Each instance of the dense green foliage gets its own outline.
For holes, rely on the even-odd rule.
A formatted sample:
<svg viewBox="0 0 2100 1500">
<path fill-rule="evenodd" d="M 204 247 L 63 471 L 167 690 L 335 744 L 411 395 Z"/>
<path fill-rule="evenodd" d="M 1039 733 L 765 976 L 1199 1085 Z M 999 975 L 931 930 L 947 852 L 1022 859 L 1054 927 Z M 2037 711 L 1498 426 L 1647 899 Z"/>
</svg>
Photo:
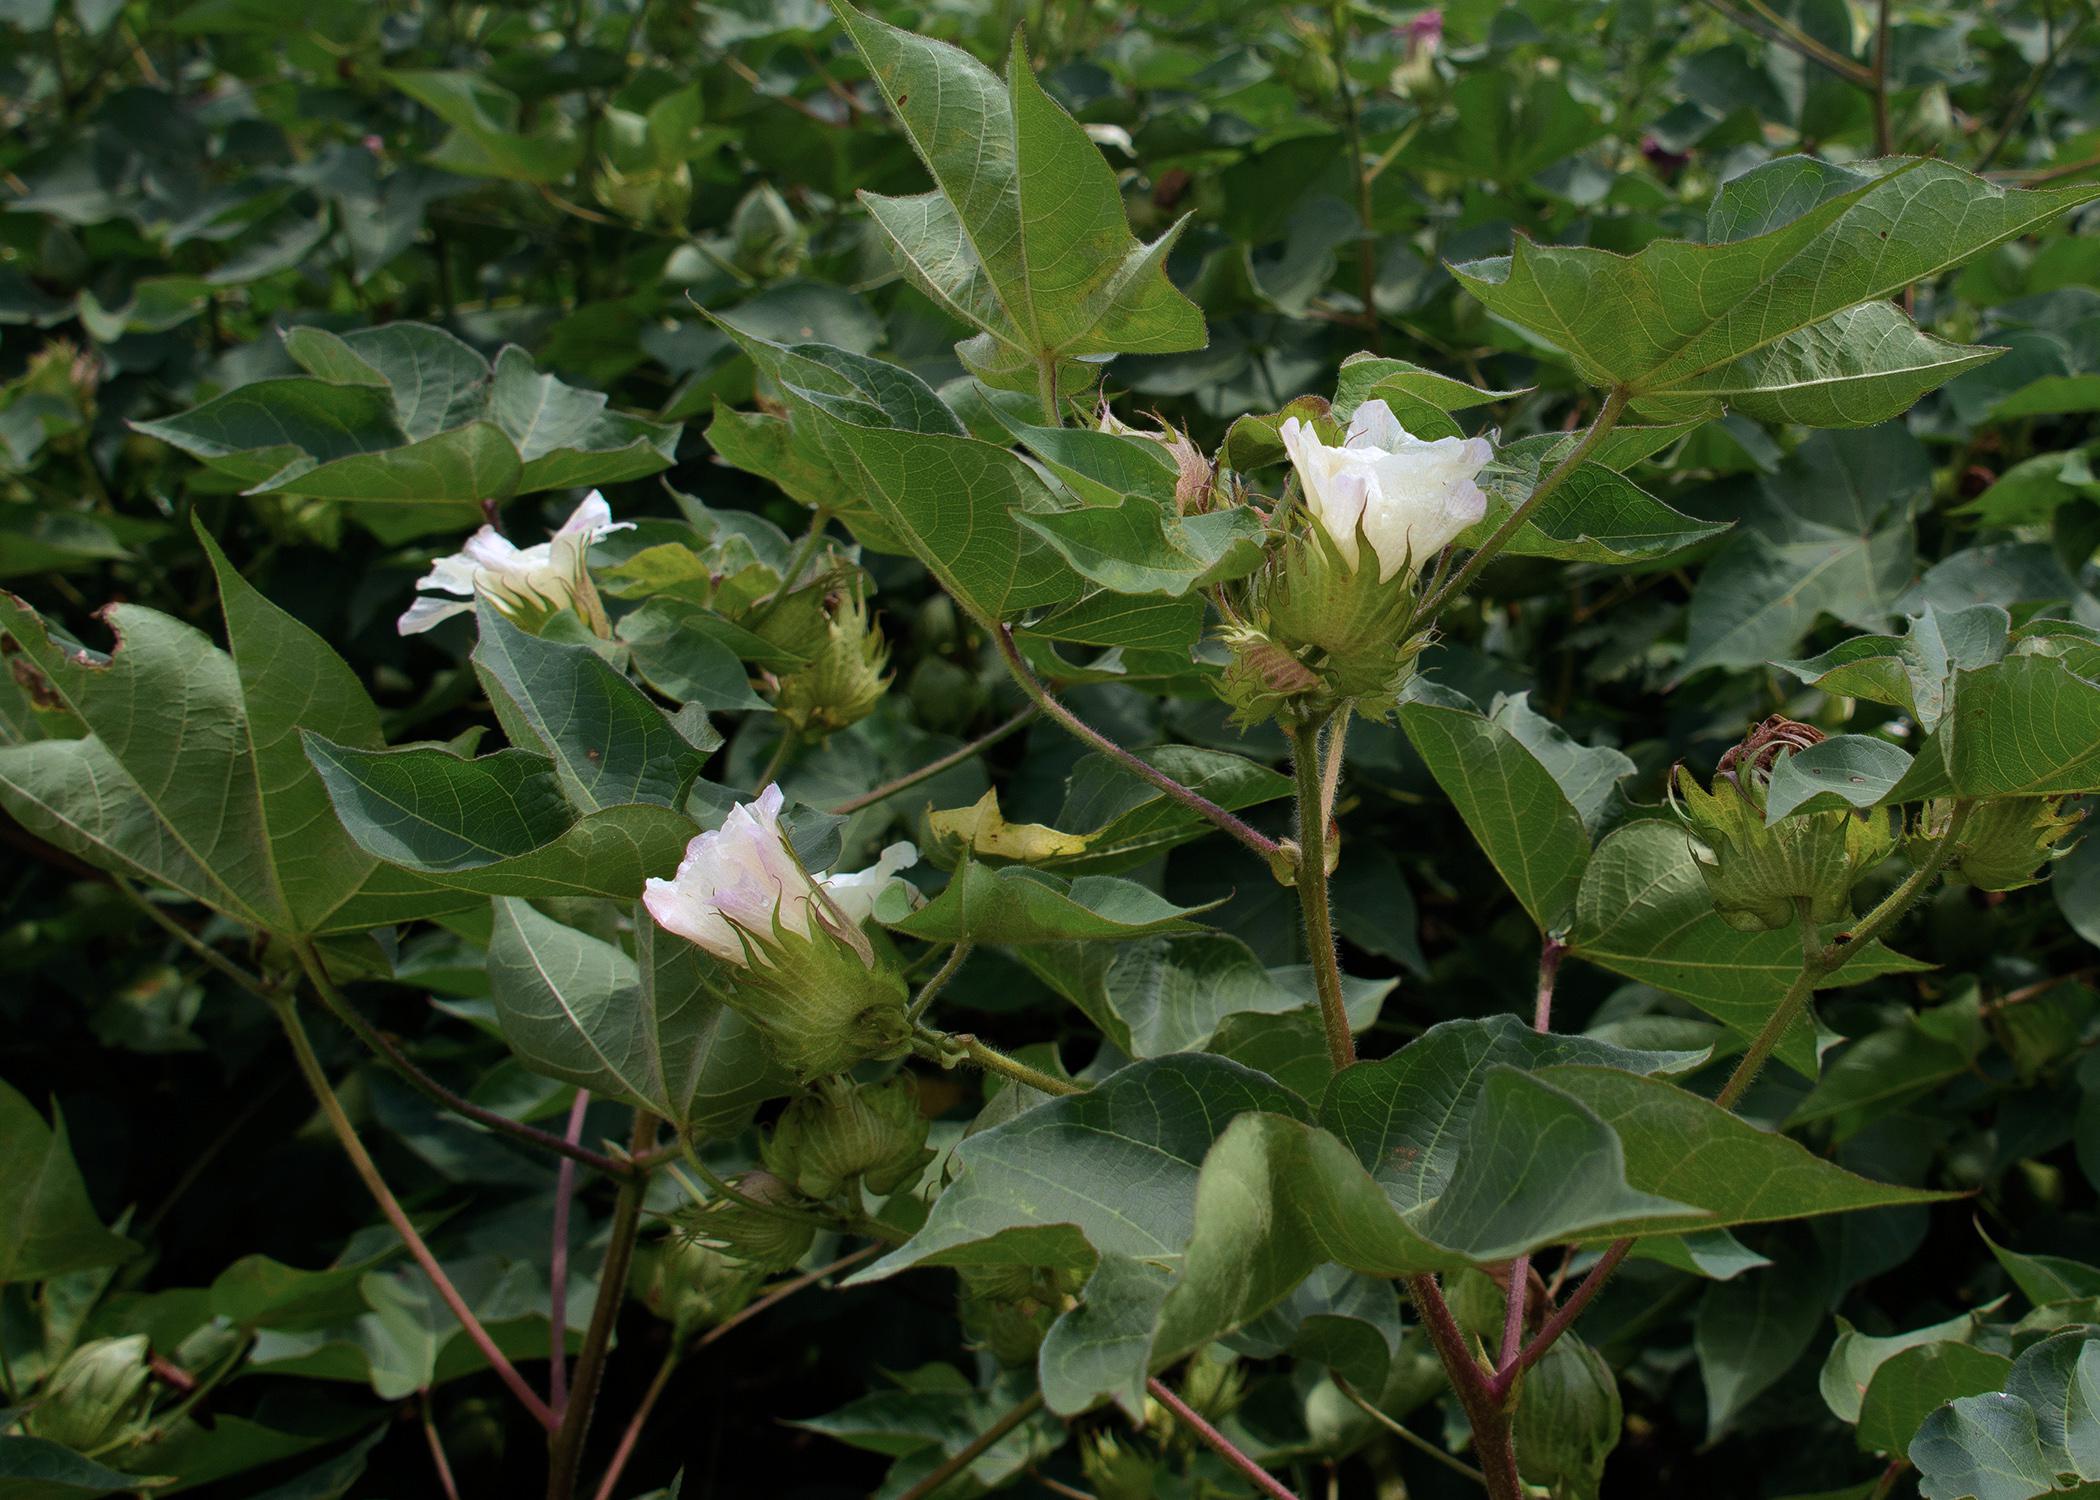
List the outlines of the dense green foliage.
<svg viewBox="0 0 2100 1500">
<path fill-rule="evenodd" d="M 1334 6 L 423 0 L 0 0 L 0 829 L 12 850 L 0 990 L 0 1496 L 841 1495 L 1828 1497 L 2100 1495 L 2100 845 L 2078 837 L 2100 752 L 2100 24 L 2090 0 Z"/>
</svg>

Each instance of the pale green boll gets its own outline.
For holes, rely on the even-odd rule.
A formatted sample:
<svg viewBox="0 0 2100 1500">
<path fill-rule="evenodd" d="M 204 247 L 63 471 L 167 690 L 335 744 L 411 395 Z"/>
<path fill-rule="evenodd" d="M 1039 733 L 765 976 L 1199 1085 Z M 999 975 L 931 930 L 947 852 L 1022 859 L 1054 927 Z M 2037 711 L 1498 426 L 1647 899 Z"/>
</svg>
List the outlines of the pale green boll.
<svg viewBox="0 0 2100 1500">
<path fill-rule="evenodd" d="M 909 1074 L 899 1073 L 877 1084 L 858 1084 L 839 1076 L 819 1079 L 812 1089 L 790 1103 L 760 1149 L 767 1168 L 812 1199 L 829 1199 L 860 1184 L 874 1194 L 887 1194 L 915 1179 L 934 1153 L 924 1147 L 929 1125 L 918 1109 L 916 1084 Z"/>
<path fill-rule="evenodd" d="M 631 1281 L 635 1292 L 650 1310 L 673 1325 L 678 1339 L 726 1320 L 747 1305 L 766 1275 L 765 1269 L 676 1231 L 638 1255 Z"/>
<path fill-rule="evenodd" d="M 143 1334 L 93 1340 L 72 1351 L 49 1378 L 36 1402 L 31 1420 L 35 1436 L 80 1451 L 94 1450 L 116 1439 L 143 1412 L 143 1396 L 150 1373 L 148 1363 L 149 1341 Z"/>
<path fill-rule="evenodd" d="M 1677 769 L 1672 798 L 1692 840 L 1692 851 L 1718 913 L 1727 924 L 1741 931 L 1777 930 L 1791 925 L 1805 900 L 1809 922 L 1819 925 L 1842 921 L 1852 913 L 1851 891 L 1862 876 L 1893 853 L 1895 838 L 1886 812 L 1843 809 L 1793 814 L 1767 825 L 1765 791 L 1775 759 L 1793 752 L 1787 743 L 1754 737 L 1724 760 L 1710 791 L 1701 789 L 1687 769 Z"/>
<path fill-rule="evenodd" d="M 2045 865 L 2068 854 L 2074 845 L 2063 842 L 2083 820 L 2083 812 L 2065 813 L 2061 797 L 2030 796 L 1993 799 L 1974 806 L 1957 836 L 1957 846 L 1943 867 L 1947 879 L 1997 893 L 2036 884 Z M 1904 845 L 1914 859 L 1923 859 L 1945 835 L 1954 811 L 1952 801 L 1935 799 L 1923 807 Z"/>
<path fill-rule="evenodd" d="M 785 1270 L 799 1262 L 812 1245 L 816 1227 L 815 1219 L 798 1215 L 812 1210 L 812 1204 L 770 1172 L 754 1171 L 743 1174 L 731 1184 L 745 1202 L 725 1196 L 680 1214 L 675 1221 L 679 1232 L 693 1244 L 716 1251 L 763 1272 Z"/>
</svg>

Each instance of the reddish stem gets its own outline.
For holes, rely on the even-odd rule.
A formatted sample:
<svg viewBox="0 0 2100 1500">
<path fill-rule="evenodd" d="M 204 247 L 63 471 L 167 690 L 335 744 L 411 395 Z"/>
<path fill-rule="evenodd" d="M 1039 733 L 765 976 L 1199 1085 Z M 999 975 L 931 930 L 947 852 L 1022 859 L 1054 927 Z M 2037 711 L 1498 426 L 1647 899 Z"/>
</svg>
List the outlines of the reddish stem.
<svg viewBox="0 0 2100 1500">
<path fill-rule="evenodd" d="M 1227 810 L 1164 773 L 1087 724 L 1052 695 L 1023 659 L 1008 627 L 1002 624 L 994 632 L 999 649 L 1017 683 L 1042 711 L 1076 737 L 1112 759 L 1273 864 L 1281 853 L 1281 846 Z"/>
<path fill-rule="evenodd" d="M 567 1405 L 567 1374 L 566 1343 L 570 1216 L 575 1189 L 576 1165 L 573 1158 L 564 1156 L 557 1168 L 551 1233 L 549 1318 L 550 1330 L 549 1406 L 559 1416 Z M 579 1142 L 590 1099 L 589 1091 L 579 1088 L 572 1103 L 563 1139 L 572 1146 Z"/>
<path fill-rule="evenodd" d="M 1160 1380 L 1155 1377 L 1148 1380 L 1148 1391 L 1180 1420 L 1273 1500 L 1300 1500 L 1297 1495 L 1236 1446 Z"/>
</svg>

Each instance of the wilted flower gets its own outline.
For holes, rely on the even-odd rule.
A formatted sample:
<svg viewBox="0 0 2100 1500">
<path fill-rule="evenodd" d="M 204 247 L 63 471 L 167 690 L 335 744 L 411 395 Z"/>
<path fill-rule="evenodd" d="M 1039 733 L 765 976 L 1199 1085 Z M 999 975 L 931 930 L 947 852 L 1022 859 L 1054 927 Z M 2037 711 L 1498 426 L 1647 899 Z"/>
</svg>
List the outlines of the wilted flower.
<svg viewBox="0 0 2100 1500">
<path fill-rule="evenodd" d="M 1692 850 L 1718 914 L 1733 928 L 1745 931 L 1779 930 L 1794 922 L 1800 902 L 1808 903 L 1808 919 L 1816 925 L 1843 920 L 1851 911 L 1851 891 L 1861 876 L 1892 853 L 1895 841 L 1886 812 L 1843 809 L 1795 813 L 1767 824 L 1767 789 L 1776 763 L 1824 737 L 1814 728 L 1774 716 L 1721 758 L 1710 791 L 1699 787 L 1689 771 L 1679 766 L 1669 790 L 1692 839 Z"/>
<path fill-rule="evenodd" d="M 841 1071 L 863 1058 L 897 1053 L 908 1037 L 903 980 L 879 961 L 862 927 L 897 871 L 916 862 L 917 850 L 908 843 L 892 844 L 869 871 L 812 876 L 804 869 L 779 826 L 783 795 L 774 785 L 731 811 L 720 828 L 693 837 L 673 878 L 647 880 L 642 901 L 659 925 L 741 971 L 724 998 L 758 1025 L 783 1063 L 804 1079 Z"/>
<path fill-rule="evenodd" d="M 1350 568 L 1359 566 L 1359 529 L 1379 559 L 1378 581 L 1415 570 L 1485 515 L 1486 497 L 1474 480 L 1493 455 L 1487 440 L 1450 437 L 1427 441 L 1409 435 L 1384 400 L 1371 400 L 1357 408 L 1340 447 L 1326 445 L 1312 424 L 1292 416 L 1282 423 L 1278 433 L 1301 481 L 1306 507 Z"/>
<path fill-rule="evenodd" d="M 426 631 L 450 616 L 470 611 L 477 595 L 488 598 L 507 615 L 534 615 L 574 608 L 599 634 L 608 631 L 604 612 L 585 565 L 589 546 L 606 534 L 632 528 L 632 523 L 613 523 L 607 501 L 594 489 L 549 541 L 520 549 L 488 524 L 473 534 L 458 553 L 434 560 L 429 573 L 415 585 L 419 592 L 449 594 L 454 598 L 418 598 L 398 620 L 398 632 L 405 635 Z"/>
</svg>

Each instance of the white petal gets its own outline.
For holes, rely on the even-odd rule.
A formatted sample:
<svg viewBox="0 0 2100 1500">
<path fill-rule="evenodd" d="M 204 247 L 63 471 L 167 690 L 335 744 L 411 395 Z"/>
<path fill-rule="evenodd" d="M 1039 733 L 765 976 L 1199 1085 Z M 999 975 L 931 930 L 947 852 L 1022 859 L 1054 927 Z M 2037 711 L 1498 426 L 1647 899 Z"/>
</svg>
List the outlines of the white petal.
<svg viewBox="0 0 2100 1500">
<path fill-rule="evenodd" d="M 470 610 L 471 605 L 464 600 L 444 599 L 423 596 L 416 599 L 397 621 L 397 632 L 404 636 L 426 632 L 444 620 Z"/>
<path fill-rule="evenodd" d="M 920 855 L 911 842 L 900 841 L 885 848 L 874 865 L 859 872 L 821 875 L 816 878 L 848 924 L 857 926 L 869 920 L 881 895 L 897 877 L 897 872 L 916 864 Z"/>
<path fill-rule="evenodd" d="M 1344 442 L 1345 447 L 1388 449 L 1411 439 L 1384 399 L 1374 399 L 1359 406 L 1349 424 Z"/>
</svg>

